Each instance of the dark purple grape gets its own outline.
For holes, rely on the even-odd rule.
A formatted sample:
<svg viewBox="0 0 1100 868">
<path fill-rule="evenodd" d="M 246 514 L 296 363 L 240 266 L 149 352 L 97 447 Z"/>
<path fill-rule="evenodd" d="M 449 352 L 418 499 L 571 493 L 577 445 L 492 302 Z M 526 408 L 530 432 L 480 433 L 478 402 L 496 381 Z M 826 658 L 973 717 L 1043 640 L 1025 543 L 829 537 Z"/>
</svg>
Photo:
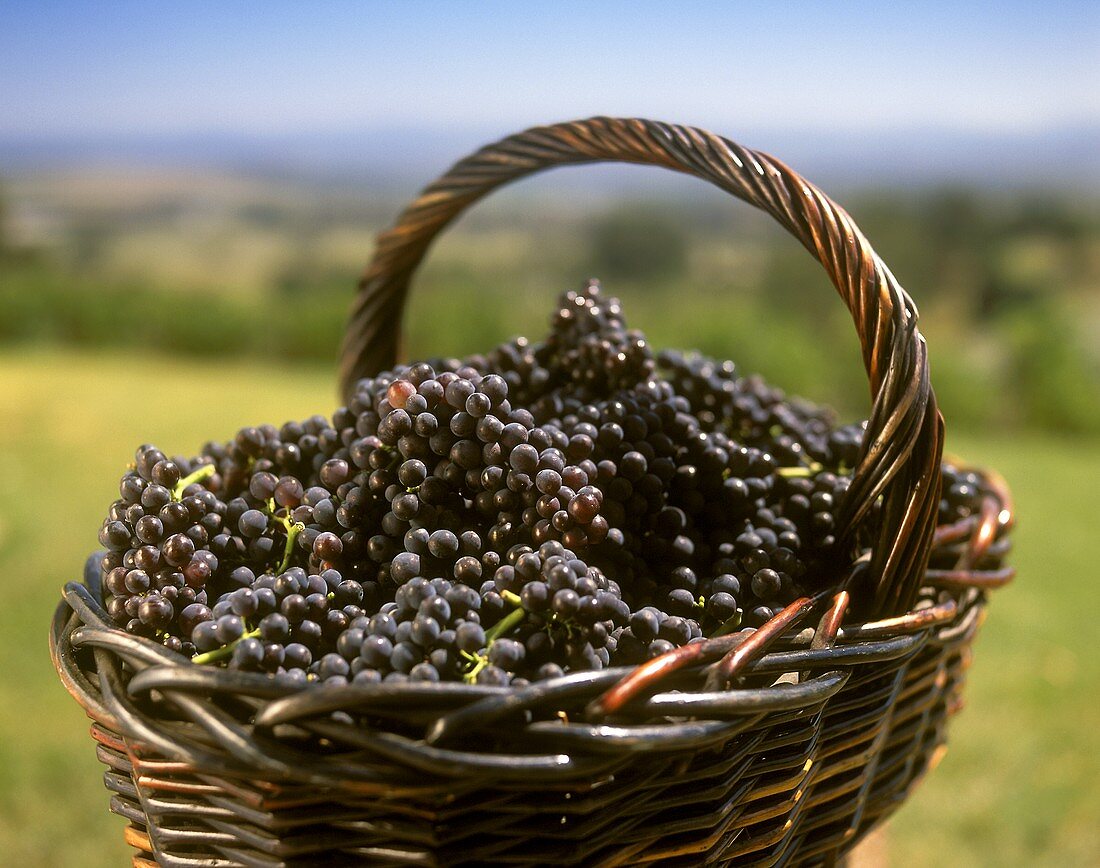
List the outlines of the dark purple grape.
<svg viewBox="0 0 1100 868">
<path fill-rule="evenodd" d="M 248 538 L 257 538 L 261 536 L 266 532 L 268 525 L 268 516 L 259 510 L 253 509 L 249 509 L 242 514 L 238 522 L 238 526 L 241 534 Z"/>
<path fill-rule="evenodd" d="M 256 638 L 245 638 L 234 646 L 229 664 L 231 668 L 247 671 L 257 671 L 262 668 L 265 652 L 264 645 Z"/>
</svg>

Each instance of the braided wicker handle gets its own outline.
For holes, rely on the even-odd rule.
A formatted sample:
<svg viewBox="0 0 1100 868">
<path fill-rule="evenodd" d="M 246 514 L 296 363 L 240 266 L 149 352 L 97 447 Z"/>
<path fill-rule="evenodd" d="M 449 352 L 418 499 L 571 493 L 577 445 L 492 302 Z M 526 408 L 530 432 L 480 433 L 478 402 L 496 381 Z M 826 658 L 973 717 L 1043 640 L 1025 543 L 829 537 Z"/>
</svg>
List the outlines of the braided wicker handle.
<svg viewBox="0 0 1100 868">
<path fill-rule="evenodd" d="M 411 277 L 436 235 L 462 211 L 498 186 L 560 164 L 619 162 L 656 165 L 699 177 L 770 214 L 821 262 L 854 319 L 874 402 L 858 465 L 838 516 L 838 544 L 847 545 L 882 497 L 870 574 L 876 584 L 874 599 L 863 608 L 873 615 L 905 612 L 915 600 L 931 548 L 939 501 L 943 424 L 929 379 L 925 341 L 917 329 L 917 308 L 847 214 L 812 184 L 775 159 L 696 128 L 638 119 L 594 118 L 527 130 L 487 146 L 459 162 L 426 189 L 379 238 L 374 258 L 361 280 L 342 349 L 341 386 L 347 396 L 357 379 L 393 365 L 396 359 L 401 319 Z"/>
</svg>

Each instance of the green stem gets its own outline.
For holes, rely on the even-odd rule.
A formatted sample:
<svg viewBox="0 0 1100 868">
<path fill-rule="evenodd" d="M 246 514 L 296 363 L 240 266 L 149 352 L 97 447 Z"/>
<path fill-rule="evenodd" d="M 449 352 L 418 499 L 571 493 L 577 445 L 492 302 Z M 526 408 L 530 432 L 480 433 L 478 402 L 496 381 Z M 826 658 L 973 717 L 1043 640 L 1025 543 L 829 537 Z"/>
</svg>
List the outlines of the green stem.
<svg viewBox="0 0 1100 868">
<path fill-rule="evenodd" d="M 479 655 L 467 655 L 474 665 L 464 676 L 465 683 L 475 683 L 477 675 L 488 665 L 488 650 L 494 641 L 516 627 L 525 619 L 527 612 L 523 607 L 520 597 L 512 592 L 504 591 L 501 595 L 505 601 L 517 607 L 486 631 L 486 653 Z"/>
<path fill-rule="evenodd" d="M 742 613 L 739 609 L 735 614 L 722 623 L 711 635 L 709 638 L 714 638 L 725 635 L 734 631 L 741 623 L 742 617 Z"/>
<path fill-rule="evenodd" d="M 288 569 L 296 540 L 301 532 L 305 530 L 304 524 L 297 522 L 293 522 L 288 518 L 277 519 L 285 526 L 287 533 L 287 537 L 283 559 L 278 571 L 279 574 L 283 573 Z"/>
<path fill-rule="evenodd" d="M 178 501 L 182 499 L 183 493 L 189 486 L 195 483 L 200 482 L 212 476 L 216 473 L 216 467 L 212 464 L 205 464 L 195 471 L 180 480 L 174 488 L 172 494 L 173 500 Z"/>
<path fill-rule="evenodd" d="M 525 609 L 519 607 L 511 612 L 499 621 L 486 632 L 487 646 L 492 644 L 493 641 L 505 634 L 520 624 L 525 618 L 527 613 Z"/>
<path fill-rule="evenodd" d="M 788 478 L 799 477 L 807 477 L 815 475 L 819 473 L 824 469 L 822 465 L 815 461 L 811 461 L 809 465 L 786 467 L 781 467 L 776 470 L 777 474 Z"/>
<path fill-rule="evenodd" d="M 473 658 L 474 665 L 469 671 L 464 674 L 463 678 L 466 683 L 471 684 L 476 683 L 477 676 L 488 664 L 488 657 L 479 655 Z"/>
<path fill-rule="evenodd" d="M 201 654 L 196 655 L 192 658 L 192 662 L 200 665 L 217 662 L 231 656 L 233 651 L 238 644 L 248 638 L 257 638 L 261 635 L 258 628 L 244 634 L 238 639 L 226 645 Z"/>
</svg>

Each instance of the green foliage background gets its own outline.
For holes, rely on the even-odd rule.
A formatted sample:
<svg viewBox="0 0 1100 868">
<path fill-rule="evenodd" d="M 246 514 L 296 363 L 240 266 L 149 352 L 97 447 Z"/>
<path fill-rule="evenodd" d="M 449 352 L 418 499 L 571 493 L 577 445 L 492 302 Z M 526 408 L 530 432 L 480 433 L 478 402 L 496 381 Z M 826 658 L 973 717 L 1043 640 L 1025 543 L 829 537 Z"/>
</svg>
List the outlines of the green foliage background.
<svg viewBox="0 0 1100 868">
<path fill-rule="evenodd" d="M 307 187 L 288 198 L 274 181 L 213 192 L 193 182 L 115 193 L 106 181 L 50 185 L 23 178 L 10 183 L 7 229 L 0 231 L 0 344 L 122 349 L 190 357 L 332 362 L 358 272 L 369 258 L 370 240 L 399 204 Z M 514 334 L 540 335 L 552 296 L 594 275 L 625 301 L 628 320 L 661 346 L 689 346 L 734 360 L 796 393 L 834 404 L 854 416 L 866 412 L 866 395 L 849 318 L 813 259 L 763 218 L 718 196 L 671 199 L 538 197 L 520 187 L 474 211 L 444 237 L 417 278 L 406 321 L 411 355 L 473 352 Z M 848 208 L 922 310 L 922 329 L 930 341 L 934 381 L 949 423 L 973 429 L 1034 430 L 1100 434 L 1100 198 L 949 188 L 853 193 Z"/>
</svg>

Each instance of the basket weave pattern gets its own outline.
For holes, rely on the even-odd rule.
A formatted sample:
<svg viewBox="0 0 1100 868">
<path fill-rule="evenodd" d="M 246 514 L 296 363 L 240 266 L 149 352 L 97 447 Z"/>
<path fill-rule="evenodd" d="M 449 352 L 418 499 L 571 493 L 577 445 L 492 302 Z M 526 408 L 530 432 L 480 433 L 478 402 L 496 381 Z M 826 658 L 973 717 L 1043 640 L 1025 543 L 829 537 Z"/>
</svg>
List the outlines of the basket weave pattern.
<svg viewBox="0 0 1100 868">
<path fill-rule="evenodd" d="M 343 385 L 395 361 L 398 327 L 410 277 L 438 231 L 468 205 L 503 183 L 556 164 L 613 160 L 654 164 L 697 175 L 770 213 L 822 262 L 854 318 L 874 401 L 863 450 L 838 521 L 838 536 L 851 538 L 881 505 L 863 599 L 839 585 L 793 603 L 760 630 L 690 645 L 638 667 L 576 673 L 520 689 L 461 684 L 399 683 L 331 688 L 279 683 L 265 676 L 196 665 L 159 645 L 114 628 L 102 607 L 97 560 L 90 559 L 83 583 L 69 583 L 51 626 L 51 649 L 61 680 L 88 713 L 114 811 L 125 818 L 136 865 L 200 866 L 534 864 L 831 864 L 899 803 L 942 753 L 948 717 L 960 707 L 972 639 L 984 614 L 985 592 L 1012 578 L 1002 563 L 1013 518 L 1010 495 L 999 478 L 989 473 L 982 512 L 953 525 L 936 528 L 943 432 L 913 304 L 842 209 L 778 161 L 702 131 L 647 121 L 597 119 L 531 130 L 482 149 L 428 188 L 383 238 L 361 285 L 343 353 Z"/>
<path fill-rule="evenodd" d="M 125 839 L 138 850 L 136 865 L 158 853 L 164 865 L 213 864 L 276 865 L 307 862 L 390 864 L 507 863 L 613 865 L 637 862 L 695 865 L 716 860 L 742 860 L 747 864 L 776 864 L 794 855 L 811 865 L 843 849 L 897 805 L 938 756 L 948 716 L 959 707 L 972 638 L 982 607 L 973 605 L 945 627 L 859 647 L 861 657 L 850 665 L 821 659 L 809 682 L 819 695 L 793 709 L 730 715 L 699 736 L 700 749 L 612 748 L 605 758 L 595 752 L 599 775 L 530 784 L 475 775 L 431 775 L 424 767 L 357 751 L 356 741 L 329 748 L 352 763 L 365 763 L 392 784 L 323 788 L 311 784 L 241 778 L 176 762 L 119 735 L 107 721 L 92 726 L 113 810 L 129 821 Z M 764 657 L 757 668 L 779 670 L 790 664 Z M 669 702 L 675 696 L 657 694 L 650 702 Z"/>
</svg>

